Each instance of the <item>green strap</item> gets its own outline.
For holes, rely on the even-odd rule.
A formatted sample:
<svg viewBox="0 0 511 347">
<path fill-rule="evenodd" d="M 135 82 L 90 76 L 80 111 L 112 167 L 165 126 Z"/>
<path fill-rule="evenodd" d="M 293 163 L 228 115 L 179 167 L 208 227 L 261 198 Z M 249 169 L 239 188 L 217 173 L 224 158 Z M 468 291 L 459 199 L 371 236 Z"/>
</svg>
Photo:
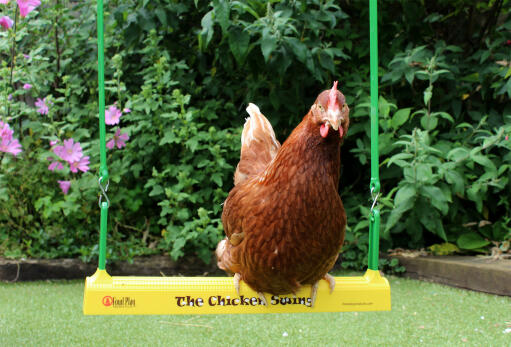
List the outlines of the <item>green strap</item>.
<svg viewBox="0 0 511 347">
<path fill-rule="evenodd" d="M 102 196 L 106 197 L 107 202 L 102 202 L 100 197 L 100 201 L 101 214 L 100 225 L 99 262 L 98 268 L 105 271 L 106 257 L 106 243 L 107 227 L 108 209 L 109 205 L 106 193 L 108 186 L 109 175 L 106 160 L 106 138 L 105 115 L 105 99 L 104 76 L 104 45 L 103 2 L 102 0 L 97 0 L 97 33 L 98 55 L 98 74 L 99 106 L 99 122 L 100 144 L 100 158 L 99 181 L 100 187 L 102 192 Z"/>
<path fill-rule="evenodd" d="M 368 268 L 372 270 L 378 270 L 379 244 L 379 235 L 380 217 L 379 210 L 376 204 L 376 200 L 380 190 L 379 171 L 378 127 L 378 52 L 377 29 L 377 0 L 369 0 L 370 24 L 370 83 L 371 105 L 370 111 L 371 139 L 371 171 L 370 190 L 374 200 L 372 205 L 370 218 Z"/>
</svg>

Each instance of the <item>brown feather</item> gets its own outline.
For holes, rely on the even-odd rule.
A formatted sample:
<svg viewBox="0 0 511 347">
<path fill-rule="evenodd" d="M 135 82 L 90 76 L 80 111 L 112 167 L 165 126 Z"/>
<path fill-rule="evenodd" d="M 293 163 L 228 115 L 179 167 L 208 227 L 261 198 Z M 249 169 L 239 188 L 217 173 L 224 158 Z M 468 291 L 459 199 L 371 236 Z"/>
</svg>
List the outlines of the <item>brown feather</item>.
<svg viewBox="0 0 511 347">
<path fill-rule="evenodd" d="M 264 170 L 273 159 L 281 145 L 277 140 L 271 125 L 261 112 L 257 106 L 253 104 L 249 104 L 247 111 L 250 116 L 246 121 L 243 131 L 242 136 L 241 158 L 239 163 L 235 172 L 234 180 L 235 186 L 249 177 L 258 174 Z"/>
</svg>

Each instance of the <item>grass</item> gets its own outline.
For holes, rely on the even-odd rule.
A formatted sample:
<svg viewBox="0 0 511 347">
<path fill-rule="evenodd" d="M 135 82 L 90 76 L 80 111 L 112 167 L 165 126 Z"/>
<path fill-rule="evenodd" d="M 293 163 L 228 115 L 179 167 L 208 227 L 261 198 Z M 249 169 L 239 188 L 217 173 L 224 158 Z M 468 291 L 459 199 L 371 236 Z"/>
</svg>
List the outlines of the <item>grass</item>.
<svg viewBox="0 0 511 347">
<path fill-rule="evenodd" d="M 409 346 L 420 344 L 434 346 L 507 346 L 511 345 L 511 333 L 503 332 L 511 326 L 511 298 L 497 296 L 457 289 L 435 284 L 394 277 L 390 277 L 392 292 L 392 311 L 388 312 L 258 315 L 176 316 L 82 316 L 83 281 L 65 281 L 18 283 L 0 283 L 0 346 L 218 346 L 273 346 L 277 345 L 302 346 Z"/>
</svg>

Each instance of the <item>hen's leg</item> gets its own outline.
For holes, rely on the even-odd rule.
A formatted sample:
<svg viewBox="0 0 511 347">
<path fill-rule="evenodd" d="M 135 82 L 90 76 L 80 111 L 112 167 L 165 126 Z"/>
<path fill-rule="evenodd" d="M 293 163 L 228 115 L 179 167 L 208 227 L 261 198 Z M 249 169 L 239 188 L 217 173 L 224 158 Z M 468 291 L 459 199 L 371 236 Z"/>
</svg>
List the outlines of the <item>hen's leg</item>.
<svg viewBox="0 0 511 347">
<path fill-rule="evenodd" d="M 240 292 L 239 291 L 240 287 L 241 275 L 240 273 L 235 273 L 233 279 L 235 289 L 238 296 L 240 296 Z M 264 295 L 265 294 L 261 292 L 257 292 L 258 296 L 262 302 L 265 306 L 268 306 L 267 301 Z"/>
<path fill-rule="evenodd" d="M 319 285 L 319 281 L 318 281 L 311 286 L 311 308 L 313 307 L 316 299 L 317 292 Z M 328 282 L 330 289 L 330 293 L 332 293 L 335 287 L 335 278 L 327 273 L 322 279 L 326 280 Z"/>
<path fill-rule="evenodd" d="M 311 295 L 310 293 L 311 301 L 311 308 L 314 307 L 315 302 L 318 288 L 319 285 L 319 281 L 315 283 L 311 286 Z"/>
<path fill-rule="evenodd" d="M 235 289 L 238 296 L 240 296 L 240 292 L 239 291 L 240 287 L 240 283 L 241 277 L 240 273 L 235 273 L 233 279 Z"/>
<path fill-rule="evenodd" d="M 330 291 L 331 294 L 334 291 L 336 283 L 335 280 L 335 278 L 327 273 L 323 278 L 325 280 L 329 283 Z"/>
<path fill-rule="evenodd" d="M 257 292 L 258 296 L 262 302 L 264 304 L 262 305 L 268 306 L 267 301 L 265 297 L 263 292 Z"/>
</svg>

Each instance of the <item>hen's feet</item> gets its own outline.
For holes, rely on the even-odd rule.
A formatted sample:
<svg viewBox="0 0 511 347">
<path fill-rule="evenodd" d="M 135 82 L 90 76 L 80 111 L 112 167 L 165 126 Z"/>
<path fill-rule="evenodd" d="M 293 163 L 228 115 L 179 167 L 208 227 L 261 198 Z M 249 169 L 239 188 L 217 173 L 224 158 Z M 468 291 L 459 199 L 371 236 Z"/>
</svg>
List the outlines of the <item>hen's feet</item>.
<svg viewBox="0 0 511 347">
<path fill-rule="evenodd" d="M 239 293 L 240 288 L 241 274 L 239 273 L 235 273 L 233 279 L 235 289 L 238 296 L 240 296 L 240 291 Z M 268 306 L 267 301 L 264 295 L 265 294 L 261 292 L 257 292 L 257 294 L 263 305 Z"/>
<path fill-rule="evenodd" d="M 311 286 L 311 308 L 314 307 L 315 302 L 319 285 L 319 281 L 318 281 Z M 330 289 L 330 293 L 332 293 L 335 287 L 336 281 L 335 283 L 335 278 L 327 273 L 322 279 L 327 281 L 329 285 Z"/>
<path fill-rule="evenodd" d="M 330 293 L 332 293 L 334 291 L 336 283 L 335 278 L 327 273 L 327 274 L 322 278 L 328 282 L 330 289 Z"/>
<path fill-rule="evenodd" d="M 268 306 L 267 301 L 265 297 L 263 292 L 257 292 L 258 296 L 262 302 L 264 306 Z"/>
</svg>

